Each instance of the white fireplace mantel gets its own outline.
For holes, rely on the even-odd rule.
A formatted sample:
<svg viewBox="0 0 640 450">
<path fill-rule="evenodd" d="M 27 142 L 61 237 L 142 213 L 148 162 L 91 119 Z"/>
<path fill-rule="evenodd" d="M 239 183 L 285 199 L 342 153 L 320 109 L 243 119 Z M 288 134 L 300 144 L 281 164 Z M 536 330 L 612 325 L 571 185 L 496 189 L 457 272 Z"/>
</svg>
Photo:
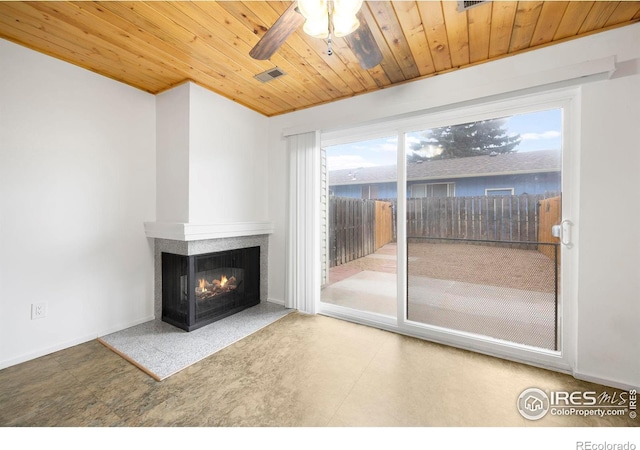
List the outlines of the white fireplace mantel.
<svg viewBox="0 0 640 450">
<path fill-rule="evenodd" d="M 181 241 L 192 241 L 223 238 L 249 236 L 272 234 L 274 229 L 272 222 L 245 222 L 225 223 L 203 224 L 185 223 L 165 222 L 145 222 L 144 225 L 146 236 L 152 238 L 157 238 Z"/>
</svg>

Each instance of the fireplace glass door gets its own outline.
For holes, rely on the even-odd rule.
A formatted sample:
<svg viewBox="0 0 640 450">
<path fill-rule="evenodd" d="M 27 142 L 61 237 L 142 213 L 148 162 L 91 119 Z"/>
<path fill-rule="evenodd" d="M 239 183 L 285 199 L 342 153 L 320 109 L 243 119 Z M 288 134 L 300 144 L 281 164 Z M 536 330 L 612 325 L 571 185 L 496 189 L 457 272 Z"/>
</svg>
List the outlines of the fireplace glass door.
<svg viewBox="0 0 640 450">
<path fill-rule="evenodd" d="M 167 253 L 162 253 L 163 291 L 163 301 L 162 320 L 186 330 L 190 331 L 255 305 L 260 302 L 259 273 L 260 247 L 248 248 L 200 255 L 186 256 Z"/>
</svg>

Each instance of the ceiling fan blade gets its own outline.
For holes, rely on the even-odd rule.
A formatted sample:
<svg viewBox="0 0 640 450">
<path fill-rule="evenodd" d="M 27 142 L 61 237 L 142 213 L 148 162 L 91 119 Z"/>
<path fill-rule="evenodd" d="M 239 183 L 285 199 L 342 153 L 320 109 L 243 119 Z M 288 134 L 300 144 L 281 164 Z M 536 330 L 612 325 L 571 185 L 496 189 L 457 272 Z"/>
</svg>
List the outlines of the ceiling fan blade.
<svg viewBox="0 0 640 450">
<path fill-rule="evenodd" d="M 357 16 L 360 23 L 358 29 L 345 37 L 347 43 L 356 56 L 361 67 L 366 70 L 373 68 L 382 62 L 383 56 L 364 17 L 360 11 Z"/>
<path fill-rule="evenodd" d="M 289 7 L 278 19 L 271 28 L 267 31 L 256 45 L 252 49 L 249 54 L 252 58 L 260 60 L 265 60 L 270 58 L 296 29 L 305 22 L 304 18 L 297 10 L 297 2 L 293 2 Z"/>
</svg>

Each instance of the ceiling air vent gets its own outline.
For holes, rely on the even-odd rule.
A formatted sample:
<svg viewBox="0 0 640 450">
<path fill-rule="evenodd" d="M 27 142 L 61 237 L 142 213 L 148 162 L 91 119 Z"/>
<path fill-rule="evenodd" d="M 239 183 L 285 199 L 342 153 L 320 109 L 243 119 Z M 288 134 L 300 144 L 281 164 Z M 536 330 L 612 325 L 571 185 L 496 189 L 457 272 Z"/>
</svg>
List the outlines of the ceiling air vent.
<svg viewBox="0 0 640 450">
<path fill-rule="evenodd" d="M 481 4 L 488 2 L 490 0 L 478 0 L 476 1 L 458 1 L 458 4 L 457 11 L 460 12 L 464 11 Z"/>
<path fill-rule="evenodd" d="M 285 73 L 281 68 L 276 67 L 256 75 L 253 77 L 264 83 L 265 83 L 282 76 L 286 74 Z"/>
</svg>

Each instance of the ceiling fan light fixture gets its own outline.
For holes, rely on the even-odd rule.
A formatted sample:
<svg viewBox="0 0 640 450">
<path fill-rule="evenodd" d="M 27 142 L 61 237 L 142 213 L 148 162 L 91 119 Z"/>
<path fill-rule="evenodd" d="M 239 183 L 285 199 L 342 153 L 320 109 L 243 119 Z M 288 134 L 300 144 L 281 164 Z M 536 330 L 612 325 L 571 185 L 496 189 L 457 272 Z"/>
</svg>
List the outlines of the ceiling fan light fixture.
<svg viewBox="0 0 640 450">
<path fill-rule="evenodd" d="M 291 3 L 251 50 L 248 55 L 257 60 L 269 60 L 291 35 L 304 26 L 304 33 L 323 39 L 327 45 L 327 56 L 333 55 L 333 37 L 344 36 L 344 43 L 350 47 L 360 66 L 364 70 L 368 70 L 380 64 L 383 60 L 383 56 L 367 23 L 365 16 L 361 14 L 360 10 L 364 4 L 363 0 L 298 0 Z M 344 5 L 348 6 L 348 13 L 343 12 Z M 337 29 L 334 31 L 334 23 Z"/>
<path fill-rule="evenodd" d="M 351 33 L 357 29 L 360 24 L 356 16 L 362 5 L 363 0 L 298 0 L 297 4 L 300 12 L 305 19 L 305 23 L 303 27 L 303 31 L 310 36 L 318 38 L 327 38 L 329 34 L 331 24 L 333 34 L 337 37 L 342 37 Z"/>
<path fill-rule="evenodd" d="M 328 7 L 327 0 L 298 0 L 297 5 L 299 11 L 305 19 L 310 20 L 316 19 L 322 16 L 327 16 L 328 12 Z"/>
<path fill-rule="evenodd" d="M 361 8 L 362 6 L 363 0 L 333 0 L 333 10 L 332 19 L 334 34 L 337 37 L 343 37 L 355 31 L 360 25 L 360 23 L 356 16 Z"/>
<path fill-rule="evenodd" d="M 355 15 L 351 16 L 343 16 L 336 13 L 332 16 L 333 23 L 333 29 L 335 37 L 342 37 L 347 35 L 355 31 L 360 25 L 359 21 Z"/>
<path fill-rule="evenodd" d="M 328 5 L 327 0 L 298 0 L 298 8 L 303 17 L 306 19 L 303 27 L 303 31 L 310 36 L 323 39 L 328 37 L 329 24 Z"/>
<path fill-rule="evenodd" d="M 333 13 L 343 16 L 351 16 L 355 17 L 358 12 L 362 6 L 363 0 L 333 0 Z"/>
<path fill-rule="evenodd" d="M 328 37 L 329 31 L 328 14 L 323 16 L 310 18 L 306 19 L 306 20 L 303 26 L 303 31 L 307 34 L 313 37 L 323 39 Z"/>
</svg>

